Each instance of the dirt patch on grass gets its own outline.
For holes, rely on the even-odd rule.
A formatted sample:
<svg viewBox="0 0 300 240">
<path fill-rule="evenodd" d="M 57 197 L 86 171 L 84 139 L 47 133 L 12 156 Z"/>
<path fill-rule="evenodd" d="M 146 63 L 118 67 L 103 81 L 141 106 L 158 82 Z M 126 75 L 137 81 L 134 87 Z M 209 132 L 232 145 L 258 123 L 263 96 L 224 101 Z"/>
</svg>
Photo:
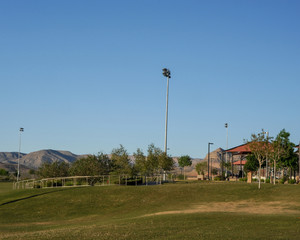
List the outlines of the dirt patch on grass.
<svg viewBox="0 0 300 240">
<path fill-rule="evenodd" d="M 260 214 L 295 214 L 299 213 L 300 215 L 300 210 L 294 209 L 300 207 L 299 203 L 292 202 L 286 203 L 288 202 L 282 202 L 278 201 L 270 202 L 234 201 L 236 202 L 219 202 L 205 203 L 198 205 L 192 206 L 187 209 L 182 210 L 168 211 L 159 212 L 151 214 L 143 215 L 146 216 L 164 215 L 173 214 L 185 214 L 207 212 L 224 212 L 237 213 Z"/>
</svg>

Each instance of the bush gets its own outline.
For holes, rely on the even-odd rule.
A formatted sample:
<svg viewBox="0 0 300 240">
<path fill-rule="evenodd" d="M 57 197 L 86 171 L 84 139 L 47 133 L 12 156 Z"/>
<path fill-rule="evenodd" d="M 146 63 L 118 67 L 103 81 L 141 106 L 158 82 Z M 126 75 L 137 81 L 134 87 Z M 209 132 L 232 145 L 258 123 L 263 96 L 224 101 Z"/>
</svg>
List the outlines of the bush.
<svg viewBox="0 0 300 240">
<path fill-rule="evenodd" d="M 33 187 L 36 188 L 41 188 L 41 185 L 39 183 L 35 183 Z"/>
<path fill-rule="evenodd" d="M 215 179 L 213 180 L 217 181 L 221 181 L 222 180 L 222 176 L 217 176 L 213 178 Z"/>
<path fill-rule="evenodd" d="M 245 176 L 244 178 L 240 178 L 239 181 L 246 182 L 247 182 L 247 178 Z"/>
<path fill-rule="evenodd" d="M 69 181 L 70 182 L 66 182 L 65 185 L 66 186 L 73 186 L 74 185 L 73 182 Z"/>
<path fill-rule="evenodd" d="M 78 186 L 82 185 L 82 182 L 81 181 L 77 181 L 76 184 Z"/>
<path fill-rule="evenodd" d="M 6 170 L 1 168 L 0 171 L 0 175 L 3 176 L 9 176 L 9 172 Z"/>
<path fill-rule="evenodd" d="M 52 187 L 52 182 L 48 182 L 48 180 L 46 186 L 48 187 Z"/>
<path fill-rule="evenodd" d="M 285 176 L 281 179 L 280 179 L 279 183 L 284 184 L 287 180 L 288 182 L 288 176 Z"/>
<path fill-rule="evenodd" d="M 177 177 L 177 180 L 184 180 L 184 175 L 183 174 L 179 174 Z"/>
<path fill-rule="evenodd" d="M 295 184 L 296 182 L 296 180 L 294 179 L 289 179 L 288 182 L 290 184 Z"/>
<path fill-rule="evenodd" d="M 266 183 L 270 183 L 270 179 L 268 179 L 270 178 L 266 179 Z"/>
</svg>

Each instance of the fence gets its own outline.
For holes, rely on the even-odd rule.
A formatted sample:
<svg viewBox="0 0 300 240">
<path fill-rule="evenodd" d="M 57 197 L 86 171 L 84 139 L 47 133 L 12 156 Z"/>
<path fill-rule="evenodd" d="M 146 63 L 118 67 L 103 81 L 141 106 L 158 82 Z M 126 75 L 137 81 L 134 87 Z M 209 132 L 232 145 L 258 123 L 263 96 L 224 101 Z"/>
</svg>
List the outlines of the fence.
<svg viewBox="0 0 300 240">
<path fill-rule="evenodd" d="M 48 178 L 36 180 L 37 179 L 21 180 L 23 181 L 14 182 L 13 187 L 15 189 L 43 188 L 68 187 L 75 187 L 98 186 L 121 185 L 154 185 L 162 183 L 162 175 L 158 175 L 149 177 L 145 176 L 141 176 L 129 177 L 125 175 L 100 175 L 98 176 L 80 176 L 64 177 Z"/>
</svg>

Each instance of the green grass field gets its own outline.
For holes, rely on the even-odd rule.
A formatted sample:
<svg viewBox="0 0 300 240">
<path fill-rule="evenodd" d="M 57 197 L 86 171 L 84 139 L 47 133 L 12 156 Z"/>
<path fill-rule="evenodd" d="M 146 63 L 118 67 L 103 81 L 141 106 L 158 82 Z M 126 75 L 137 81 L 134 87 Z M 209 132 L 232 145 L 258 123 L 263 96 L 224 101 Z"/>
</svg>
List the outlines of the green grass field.
<svg viewBox="0 0 300 240">
<path fill-rule="evenodd" d="M 300 239 L 300 185 L 277 185 L 263 184 L 259 191 L 256 184 L 236 183 L 222 183 L 192 182 L 188 183 L 167 184 L 155 186 L 116 186 L 92 187 L 18 190 L 12 190 L 12 183 L 0 183 L 0 239 L 140 239 L 296 239 Z"/>
</svg>

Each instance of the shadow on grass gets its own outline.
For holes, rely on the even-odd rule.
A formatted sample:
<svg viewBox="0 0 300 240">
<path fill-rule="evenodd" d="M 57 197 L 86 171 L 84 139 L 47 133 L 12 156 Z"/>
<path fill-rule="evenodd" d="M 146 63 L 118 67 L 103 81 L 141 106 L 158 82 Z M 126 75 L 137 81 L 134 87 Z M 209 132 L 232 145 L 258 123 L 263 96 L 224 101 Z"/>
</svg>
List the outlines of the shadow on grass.
<svg viewBox="0 0 300 240">
<path fill-rule="evenodd" d="M 47 192 L 36 194 L 29 196 L 13 200 L 6 202 L 0 204 L 0 207 L 5 205 L 21 201 L 37 197 L 44 195 L 50 194 L 52 193 L 64 191 L 71 190 L 73 189 L 69 188 L 67 189 L 59 189 L 48 192 Z"/>
</svg>

